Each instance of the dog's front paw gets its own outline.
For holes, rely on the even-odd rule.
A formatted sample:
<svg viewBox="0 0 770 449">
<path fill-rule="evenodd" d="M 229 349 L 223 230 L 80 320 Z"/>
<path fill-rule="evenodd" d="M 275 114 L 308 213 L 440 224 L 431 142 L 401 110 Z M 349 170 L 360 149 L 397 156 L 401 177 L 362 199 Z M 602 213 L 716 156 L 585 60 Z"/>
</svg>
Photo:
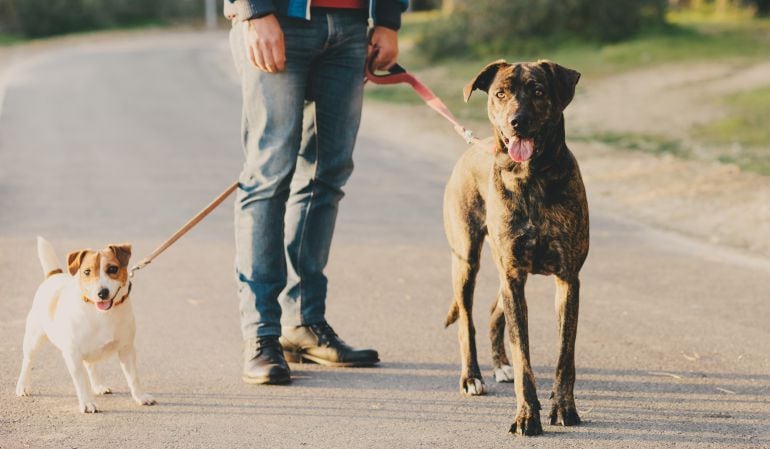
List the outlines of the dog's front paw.
<svg viewBox="0 0 770 449">
<path fill-rule="evenodd" d="M 96 405 L 92 402 L 87 402 L 80 404 L 79 408 L 81 413 L 90 414 L 94 413 L 98 413 L 99 411 Z"/>
<path fill-rule="evenodd" d="M 141 394 L 134 397 L 135 402 L 139 404 L 140 405 L 144 405 L 149 406 L 158 404 L 157 403 L 157 402 L 152 395 L 145 393 Z"/>
<path fill-rule="evenodd" d="M 477 378 L 473 377 L 461 379 L 461 390 L 464 395 L 469 396 L 478 396 L 486 394 L 486 388 L 484 383 L 480 376 Z"/>
<path fill-rule="evenodd" d="M 509 430 L 510 433 L 526 436 L 533 436 L 543 434 L 542 426 L 540 421 L 539 410 L 534 411 L 530 410 L 526 411 L 522 410 L 517 415 Z"/>
<path fill-rule="evenodd" d="M 18 383 L 16 387 L 16 391 L 15 392 L 17 397 L 29 396 L 31 395 L 29 386 L 21 383 Z"/>
<path fill-rule="evenodd" d="M 580 424 L 581 420 L 575 406 L 574 401 L 566 402 L 558 402 L 554 401 L 549 417 L 550 424 L 552 425 L 571 426 Z"/>
<path fill-rule="evenodd" d="M 501 383 L 510 383 L 514 382 L 513 371 L 512 366 L 508 365 L 502 365 L 494 369 L 494 378 L 496 382 Z"/>
<path fill-rule="evenodd" d="M 103 385 L 95 385 L 97 386 L 93 386 L 92 390 L 94 394 L 99 395 L 103 395 L 112 394 L 111 388 L 108 387 Z"/>
</svg>

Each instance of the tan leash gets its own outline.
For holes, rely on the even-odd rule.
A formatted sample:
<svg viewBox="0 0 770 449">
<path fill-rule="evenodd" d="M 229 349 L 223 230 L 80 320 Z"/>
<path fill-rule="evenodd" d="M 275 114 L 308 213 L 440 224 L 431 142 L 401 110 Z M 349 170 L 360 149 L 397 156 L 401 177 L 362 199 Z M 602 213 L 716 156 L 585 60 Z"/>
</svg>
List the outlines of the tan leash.
<svg viewBox="0 0 770 449">
<path fill-rule="evenodd" d="M 152 252 L 152 253 L 130 269 L 128 277 L 133 278 L 135 272 L 147 266 L 158 256 L 188 232 L 215 209 L 234 191 L 238 188 L 240 182 L 235 182 L 229 186 L 217 197 L 203 209 L 186 223 L 170 237 Z"/>
<path fill-rule="evenodd" d="M 366 67 L 366 78 L 373 83 L 385 85 L 403 83 L 409 84 L 414 90 L 426 103 L 430 107 L 440 114 L 452 124 L 456 132 L 469 144 L 477 143 L 479 139 L 474 136 L 472 132 L 461 124 L 439 98 L 424 84 L 400 66 L 396 64 L 389 70 L 387 75 L 376 75 L 367 62 Z M 209 204 L 150 254 L 129 270 L 129 277 L 133 277 L 135 272 L 147 266 L 158 256 L 188 232 L 222 203 L 239 186 L 239 182 L 234 182 Z"/>
</svg>

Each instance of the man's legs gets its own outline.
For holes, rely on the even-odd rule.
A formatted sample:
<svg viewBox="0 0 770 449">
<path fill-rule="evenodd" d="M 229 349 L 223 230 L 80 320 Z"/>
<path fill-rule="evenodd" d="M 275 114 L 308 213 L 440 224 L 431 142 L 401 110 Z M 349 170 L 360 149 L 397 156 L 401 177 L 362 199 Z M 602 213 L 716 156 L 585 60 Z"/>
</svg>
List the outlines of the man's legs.
<svg viewBox="0 0 770 449">
<path fill-rule="evenodd" d="M 311 67 L 309 75 L 308 99 L 312 101 L 306 106 L 302 144 L 296 170 L 291 185 L 291 194 L 288 200 L 285 223 L 285 240 L 288 275 L 287 284 L 279 298 L 283 311 L 282 322 L 283 326 L 299 326 L 324 321 L 327 279 L 323 272 L 327 263 L 340 200 L 344 195 L 342 188 L 352 173 L 353 167 L 352 154 L 360 121 L 363 92 L 363 73 L 367 47 L 365 17 L 347 12 L 329 14 L 329 34 L 327 46 Z"/>
<path fill-rule="evenodd" d="M 310 56 L 287 52 L 287 64 L 285 73 L 263 73 L 249 64 L 243 43 L 241 23 L 236 23 L 231 31 L 231 46 L 236 63 L 241 73 L 243 101 L 243 142 L 246 159 L 240 176 L 235 208 L 236 267 L 242 331 L 244 339 L 280 335 L 280 321 L 281 311 L 277 298 L 286 283 L 286 268 L 283 249 L 284 217 L 289 188 L 300 144 L 303 104 Z"/>
<path fill-rule="evenodd" d="M 283 310 L 282 321 L 283 326 L 281 342 L 290 361 L 308 360 L 318 363 L 335 366 L 365 366 L 377 363 L 379 359 L 377 352 L 370 349 L 355 349 L 345 344 L 325 321 L 325 305 L 327 289 L 327 280 L 323 272 L 328 259 L 340 199 L 344 196 L 342 189 L 353 170 L 352 153 L 360 121 L 363 89 L 363 75 L 367 43 L 363 13 L 347 12 L 331 12 L 325 17 L 329 28 L 327 42 L 322 52 L 314 61 L 309 74 L 308 98 L 312 102 L 306 107 L 303 141 L 287 207 L 285 223 L 286 234 L 287 284 L 279 299 Z"/>
</svg>

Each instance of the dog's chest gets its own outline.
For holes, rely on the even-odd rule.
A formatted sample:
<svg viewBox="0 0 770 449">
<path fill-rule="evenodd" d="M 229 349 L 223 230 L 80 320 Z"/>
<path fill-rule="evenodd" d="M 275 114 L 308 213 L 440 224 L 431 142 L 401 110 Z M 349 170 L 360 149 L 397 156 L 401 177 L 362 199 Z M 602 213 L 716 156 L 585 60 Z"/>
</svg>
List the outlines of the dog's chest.
<svg viewBox="0 0 770 449">
<path fill-rule="evenodd" d="M 133 321 L 132 317 L 126 316 L 94 316 L 76 331 L 74 343 L 85 360 L 89 362 L 95 362 L 100 360 L 113 354 L 131 342 L 133 338 Z"/>
<path fill-rule="evenodd" d="M 513 265 L 530 273 L 547 275 L 561 272 L 567 266 L 571 265 L 571 242 L 576 234 L 580 234 L 578 227 L 581 220 L 576 216 L 575 209 L 548 190 L 547 185 L 531 182 L 529 183 L 516 183 L 514 187 L 501 185 L 504 189 L 490 201 L 488 220 L 489 230 L 494 242 L 505 256 L 512 258 Z M 494 213 L 495 219 L 489 220 Z"/>
</svg>

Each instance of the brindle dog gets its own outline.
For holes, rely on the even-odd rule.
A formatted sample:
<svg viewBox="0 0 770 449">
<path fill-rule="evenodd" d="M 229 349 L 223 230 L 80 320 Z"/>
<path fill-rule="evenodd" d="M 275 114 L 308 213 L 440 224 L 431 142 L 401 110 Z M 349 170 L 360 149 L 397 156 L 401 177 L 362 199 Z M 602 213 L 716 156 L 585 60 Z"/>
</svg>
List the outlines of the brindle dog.
<svg viewBox="0 0 770 449">
<path fill-rule="evenodd" d="M 498 381 L 514 381 L 518 412 L 509 431 L 525 435 L 542 434 L 535 380 L 530 362 L 526 303 L 524 289 L 528 274 L 554 275 L 556 282 L 556 306 L 560 344 L 549 418 L 551 424 L 575 425 L 580 423 L 574 400 L 573 390 L 575 378 L 574 349 L 578 317 L 579 291 L 579 273 L 589 249 L 589 221 L 586 195 L 577 162 L 565 143 L 563 111 L 573 98 L 580 73 L 548 61 L 514 64 L 498 61 L 487 65 L 464 90 L 465 101 L 475 89 L 488 92 L 488 114 L 495 136 L 466 151 L 456 165 L 446 188 L 444 202 L 444 224 L 452 252 L 453 301 L 446 323 L 447 327 L 459 319 L 459 337 L 462 361 L 461 390 L 468 395 L 484 395 L 485 389 L 477 359 L 472 311 L 473 295 L 483 241 L 488 238 L 500 277 L 500 290 L 492 311 L 491 336 L 495 376 Z M 504 330 L 507 321 L 513 361 L 511 370 L 504 346 Z M 485 148 L 495 148 L 492 154 Z"/>
</svg>

